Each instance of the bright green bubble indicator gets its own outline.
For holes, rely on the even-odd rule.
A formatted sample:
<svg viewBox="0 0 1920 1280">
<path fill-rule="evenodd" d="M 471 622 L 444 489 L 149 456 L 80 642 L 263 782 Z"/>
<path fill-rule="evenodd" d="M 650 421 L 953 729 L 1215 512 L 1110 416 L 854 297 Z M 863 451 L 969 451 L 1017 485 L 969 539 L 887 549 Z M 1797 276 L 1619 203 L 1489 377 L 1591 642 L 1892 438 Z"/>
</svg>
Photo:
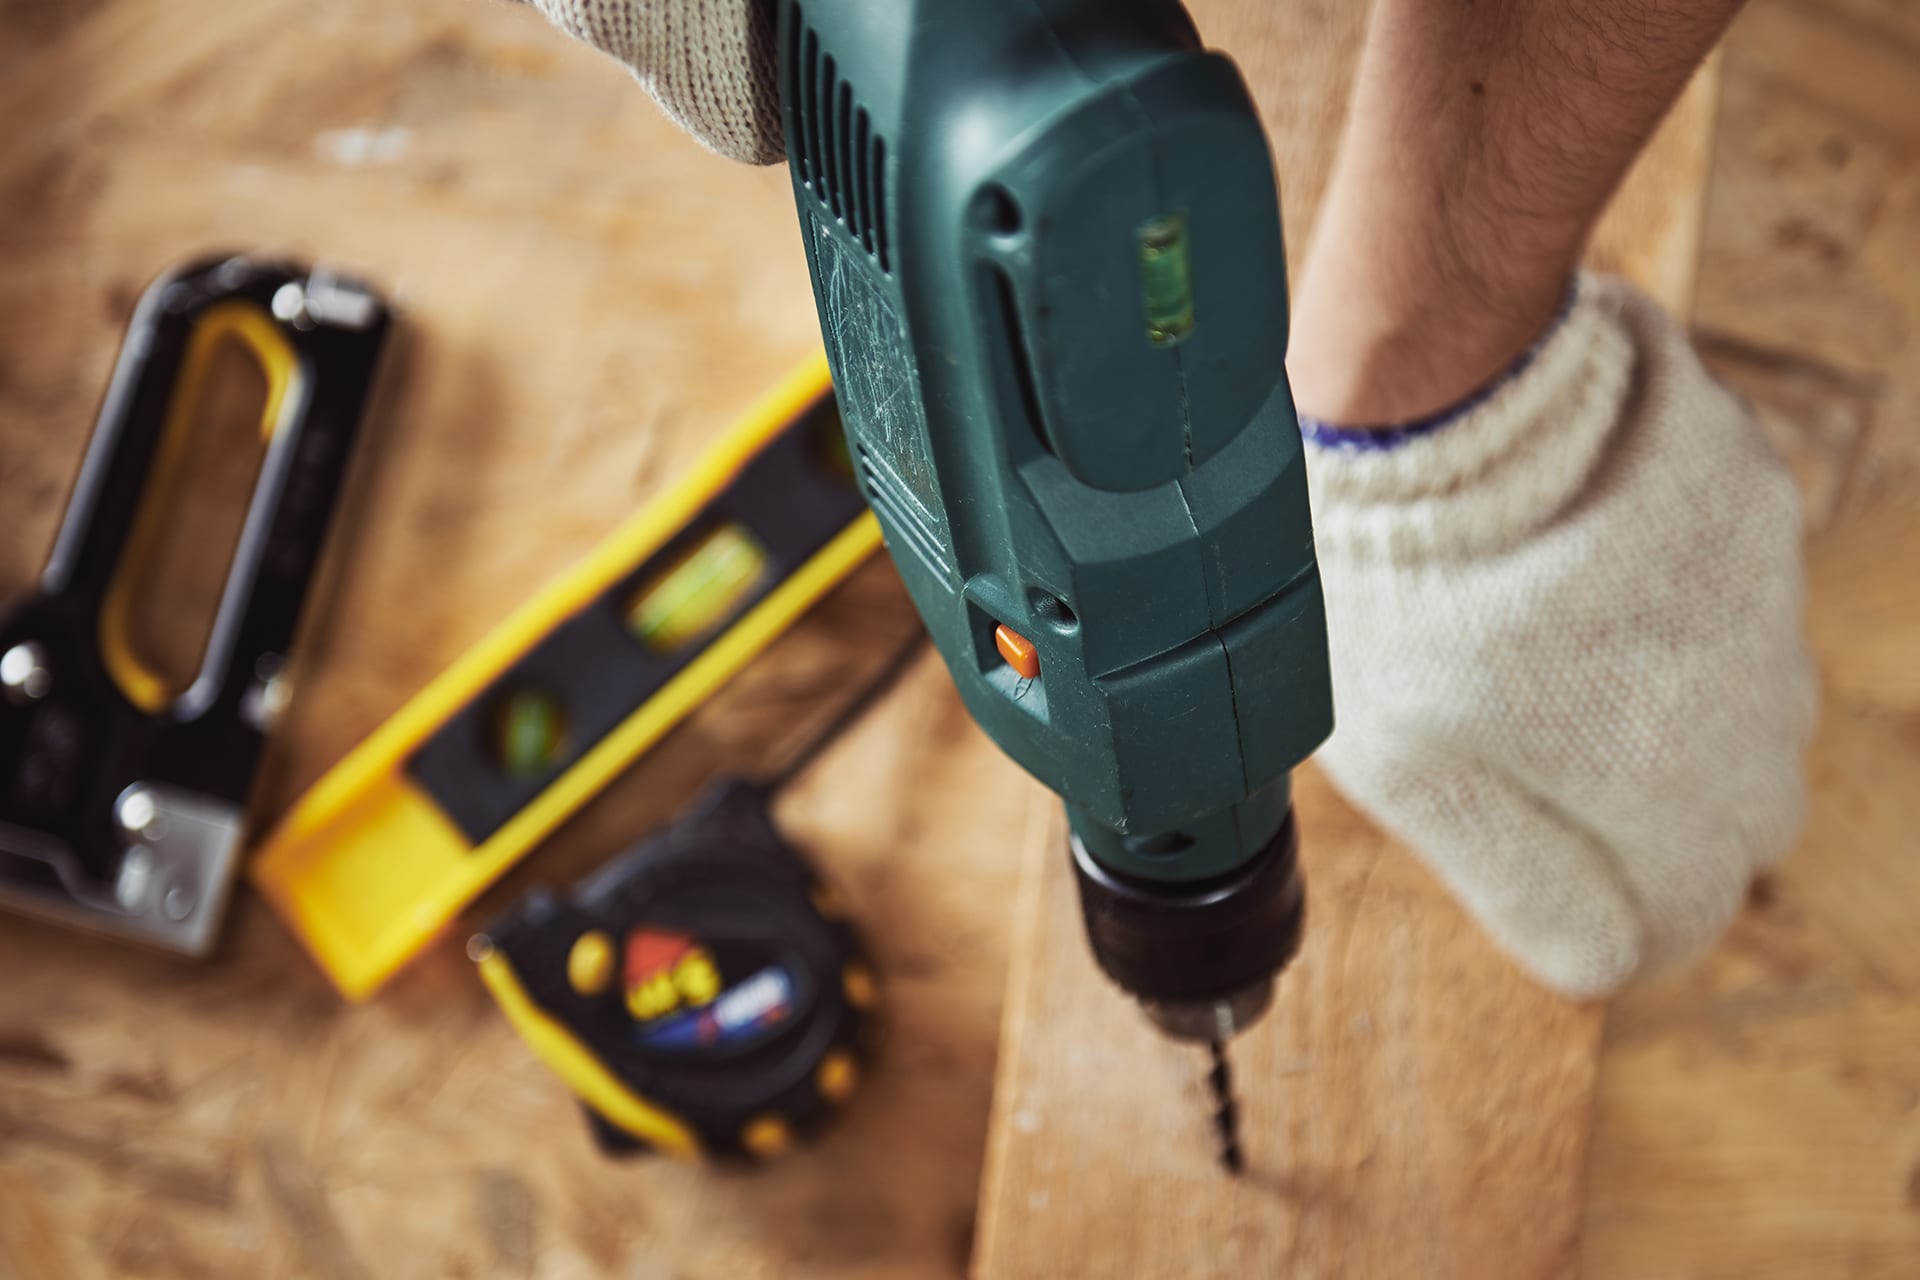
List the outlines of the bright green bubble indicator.
<svg viewBox="0 0 1920 1280">
<path fill-rule="evenodd" d="M 712 632 L 728 620 L 759 585 L 767 569 L 769 557 L 765 548 L 742 527 L 730 524 L 713 530 L 682 558 L 643 587 L 629 603 L 626 619 L 628 630 L 654 652 L 672 652 Z"/>
<path fill-rule="evenodd" d="M 1183 214 L 1169 214 L 1148 221 L 1139 232 L 1143 290 L 1148 336 L 1155 345 L 1172 345 L 1184 339 L 1195 325 L 1185 221 Z"/>
<path fill-rule="evenodd" d="M 542 776 L 558 761 L 564 748 L 564 714 L 557 699 L 543 690 L 522 688 L 510 691 L 497 708 L 495 718 L 496 755 L 501 766 L 510 776 L 526 779 Z"/>
</svg>

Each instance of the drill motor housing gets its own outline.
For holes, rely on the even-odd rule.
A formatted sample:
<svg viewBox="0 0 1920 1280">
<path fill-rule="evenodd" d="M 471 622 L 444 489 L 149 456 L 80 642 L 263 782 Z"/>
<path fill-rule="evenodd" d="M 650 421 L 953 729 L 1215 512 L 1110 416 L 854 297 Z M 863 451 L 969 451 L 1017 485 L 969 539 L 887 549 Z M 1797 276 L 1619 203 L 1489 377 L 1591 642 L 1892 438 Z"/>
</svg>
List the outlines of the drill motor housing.
<svg viewBox="0 0 1920 1280">
<path fill-rule="evenodd" d="M 1274 174 L 1256 112 L 1233 63 L 1205 50 L 1182 7 L 1166 0 L 778 0 L 776 41 L 789 171 L 852 464 L 906 585 L 974 718 L 998 744 L 1065 801 L 1094 950 L 1111 977 L 1148 1002 L 1221 998 L 1277 971 L 1298 939 L 1300 892 L 1293 853 L 1289 774 L 1333 725 L 1325 627 L 1298 427 L 1285 374 L 1285 263 Z M 1026 664 L 1009 661 L 1008 638 L 1031 648 Z M 1273 934 L 1263 947 L 1234 933 Z"/>
</svg>

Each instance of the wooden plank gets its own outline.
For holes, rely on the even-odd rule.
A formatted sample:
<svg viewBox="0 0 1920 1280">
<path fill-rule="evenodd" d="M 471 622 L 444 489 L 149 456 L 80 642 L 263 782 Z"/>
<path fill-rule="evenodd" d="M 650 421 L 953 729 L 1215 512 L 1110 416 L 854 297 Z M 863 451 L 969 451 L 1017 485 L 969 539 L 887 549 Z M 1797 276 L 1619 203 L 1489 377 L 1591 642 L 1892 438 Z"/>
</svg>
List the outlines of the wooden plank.
<svg viewBox="0 0 1920 1280">
<path fill-rule="evenodd" d="M 1530 983 L 1488 943 L 1424 870 L 1345 805 L 1310 766 L 1295 777 L 1310 906 L 1305 948 L 1283 979 L 1274 1013 L 1235 1044 L 1250 1172 L 1231 1180 L 1212 1161 L 1200 1054 L 1159 1041 L 1089 960 L 1061 845 L 1032 871 L 1016 933 L 977 1249 L 977 1273 L 993 1279 L 1060 1274 L 1543 1277 L 1573 1274 L 1602 1012 L 1556 998 Z M 1324 180 L 1364 6 L 1231 4 L 1194 6 L 1205 35 L 1241 58 L 1268 122 L 1292 227 L 1306 226 Z M 1595 262 L 1633 275 L 1674 307 L 1690 299 L 1714 100 L 1711 69 L 1692 87 L 1628 182 L 1595 244 Z"/>
<path fill-rule="evenodd" d="M 1307 840 L 1310 923 L 1304 952 L 1286 974 L 1272 1015 L 1234 1045 L 1250 1169 L 1238 1180 L 1221 1173 L 1209 1142 L 1204 1053 L 1160 1040 L 1096 970 L 1087 952 L 1070 875 L 1057 855 L 1034 880 L 1039 898 L 1017 934 L 978 1246 L 979 1275 L 1383 1276 L 1500 1274 L 1525 1277 L 1564 1274 L 1573 1254 L 1598 1025 L 1597 1010 L 1542 997 L 1460 918 L 1436 883 L 1306 770 L 1299 775 L 1299 810 Z"/>
<path fill-rule="evenodd" d="M 0 596 L 24 587 L 42 563 L 132 301 L 146 280 L 179 257 L 222 245 L 320 256 L 364 271 L 397 299 L 403 336 L 328 604 L 315 620 L 291 717 L 271 752 L 254 811 L 267 819 L 527 594 L 673 480 L 720 426 L 819 341 L 785 175 L 715 161 L 663 120 L 620 68 L 550 31 L 529 8 L 468 0 L 218 0 L 102 0 L 0 21 L 0 481 Z M 929 662 L 782 804 L 790 831 L 828 866 L 871 936 L 887 1002 L 889 1038 L 874 1076 L 826 1141 L 755 1178 L 599 1157 L 563 1087 L 506 1028 L 460 955 L 464 926 L 369 1008 L 345 1009 L 270 913 L 244 895 L 222 952 L 210 967 L 177 964 L 5 916 L 0 936 L 0 1276 L 881 1276 L 961 1273 L 969 1241 L 989 1103 L 1011 897 L 1030 784 L 971 727 L 937 664 Z M 565 830 L 474 914 L 482 918 L 532 881 L 570 879 L 676 811 L 707 776 L 775 761 L 886 657 L 913 613 L 884 563 L 862 572 L 752 671 Z"/>
</svg>

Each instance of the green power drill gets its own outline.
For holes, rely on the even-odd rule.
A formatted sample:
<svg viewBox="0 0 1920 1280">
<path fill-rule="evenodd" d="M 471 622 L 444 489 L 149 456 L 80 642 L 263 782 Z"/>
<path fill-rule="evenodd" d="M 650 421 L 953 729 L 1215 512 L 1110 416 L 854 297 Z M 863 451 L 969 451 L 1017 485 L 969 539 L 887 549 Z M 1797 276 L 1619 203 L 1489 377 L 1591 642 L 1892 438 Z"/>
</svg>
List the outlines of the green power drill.
<svg viewBox="0 0 1920 1280">
<path fill-rule="evenodd" d="M 1276 975 L 1297 950 L 1304 912 L 1289 775 L 1333 727 L 1326 636 L 1298 428 L 1283 364 L 1288 321 L 1278 199 L 1265 138 L 1242 80 L 1229 59 L 1205 51 L 1178 0 L 777 0 L 776 54 L 790 171 L 823 333 L 855 469 L 904 580 L 973 717 L 1018 762 L 1063 798 L 1086 928 L 1097 961 L 1167 1035 L 1212 1045 L 1225 1159 L 1239 1163 L 1222 1045 L 1269 1006 Z"/>
</svg>

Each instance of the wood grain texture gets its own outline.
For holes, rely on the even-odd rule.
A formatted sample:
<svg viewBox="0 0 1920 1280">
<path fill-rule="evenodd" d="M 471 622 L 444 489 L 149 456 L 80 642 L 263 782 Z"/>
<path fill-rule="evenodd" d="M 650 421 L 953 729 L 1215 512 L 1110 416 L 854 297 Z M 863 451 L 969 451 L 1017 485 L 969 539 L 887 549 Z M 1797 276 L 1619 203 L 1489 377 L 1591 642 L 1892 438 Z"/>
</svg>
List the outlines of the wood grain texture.
<svg viewBox="0 0 1920 1280">
<path fill-rule="evenodd" d="M 1017 928 L 981 1216 L 977 1271 L 988 1278 L 1093 1274 L 1342 1277 L 1554 1277 L 1574 1274 L 1602 1013 L 1546 994 L 1497 953 L 1424 870 L 1343 804 L 1311 767 L 1296 775 L 1310 918 L 1302 953 L 1283 977 L 1274 1013 L 1234 1043 L 1250 1172 L 1237 1181 L 1219 1172 L 1209 1144 L 1202 1054 L 1160 1042 L 1087 957 L 1068 862 L 1058 853 L 1037 864 Z M 1310 225 L 1363 25 L 1363 7 L 1221 3 L 1193 6 L 1205 34 L 1242 58 L 1272 134 L 1292 226 Z M 1690 89 L 1632 175 L 1595 242 L 1595 263 L 1630 275 L 1681 310 L 1691 297 L 1714 103 L 1711 66 Z M 1286 37 L 1303 28 L 1317 32 L 1312 43 Z"/>
</svg>

